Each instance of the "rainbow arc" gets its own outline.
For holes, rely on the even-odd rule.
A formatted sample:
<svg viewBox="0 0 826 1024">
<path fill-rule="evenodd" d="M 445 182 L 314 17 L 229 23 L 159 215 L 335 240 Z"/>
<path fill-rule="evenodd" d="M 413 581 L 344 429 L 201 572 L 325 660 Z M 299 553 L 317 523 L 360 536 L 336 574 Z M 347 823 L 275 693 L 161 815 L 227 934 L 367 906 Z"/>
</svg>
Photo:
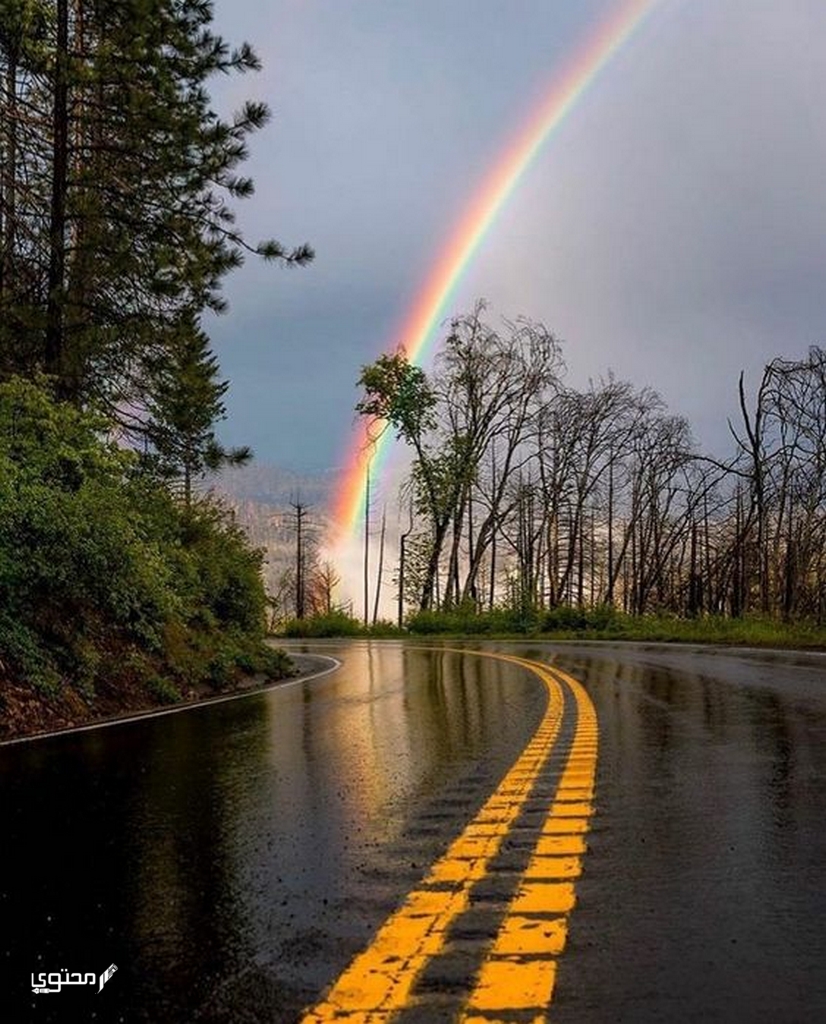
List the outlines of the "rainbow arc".
<svg viewBox="0 0 826 1024">
<path fill-rule="evenodd" d="M 489 230 L 541 149 L 605 66 L 653 10 L 659 0 L 624 0 L 586 39 L 563 69 L 557 72 L 547 90 L 489 170 L 439 252 L 404 319 L 402 327 L 391 348 L 403 348 L 410 360 L 420 364 L 428 355 L 438 335 L 439 324 L 447 317 L 455 290 Z M 372 444 L 364 425 L 356 429 L 332 505 L 332 517 L 341 539 L 355 534 L 364 516 L 365 485 L 368 469 L 372 480 L 378 480 L 393 444 L 393 430 L 386 430 Z"/>
</svg>

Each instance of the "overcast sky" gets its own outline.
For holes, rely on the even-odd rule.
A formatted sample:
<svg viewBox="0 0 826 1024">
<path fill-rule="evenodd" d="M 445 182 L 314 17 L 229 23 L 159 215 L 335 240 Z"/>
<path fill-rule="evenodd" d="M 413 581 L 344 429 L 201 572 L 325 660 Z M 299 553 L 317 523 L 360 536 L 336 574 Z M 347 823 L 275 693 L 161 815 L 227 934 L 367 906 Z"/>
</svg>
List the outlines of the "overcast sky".
<svg viewBox="0 0 826 1024">
<path fill-rule="evenodd" d="M 811 343 L 826 344 L 826 4 L 821 0 L 662 0 L 550 138 L 488 235 L 459 287 L 452 312 L 468 310 L 477 296 L 487 297 L 493 314 L 541 319 L 563 339 L 571 384 L 608 372 L 658 389 L 673 411 L 687 415 L 705 446 L 725 446 L 726 417 L 734 411 L 738 371 L 752 381 L 773 355 L 802 356 Z M 397 343 L 394 332 L 468 198 L 564 62 L 617 3 L 612 0 L 215 0 L 217 26 L 230 42 L 251 41 L 265 64 L 261 74 L 215 83 L 215 103 L 225 111 L 248 97 L 267 100 L 275 118 L 253 141 L 249 168 L 257 194 L 237 207 L 250 240 L 272 236 L 289 245 L 310 241 L 318 258 L 306 269 L 284 270 L 251 261 L 226 282 L 230 313 L 207 324 L 230 389 L 223 441 L 251 444 L 260 460 L 302 472 L 334 468 L 344 460 L 360 367 Z"/>
</svg>

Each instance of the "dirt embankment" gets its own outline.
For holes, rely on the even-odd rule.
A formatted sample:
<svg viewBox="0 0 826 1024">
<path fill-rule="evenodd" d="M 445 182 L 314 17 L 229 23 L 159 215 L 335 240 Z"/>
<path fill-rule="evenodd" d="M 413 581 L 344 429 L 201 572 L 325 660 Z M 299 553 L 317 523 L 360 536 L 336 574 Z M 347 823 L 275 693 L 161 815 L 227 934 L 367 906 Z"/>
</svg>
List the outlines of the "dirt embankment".
<svg viewBox="0 0 826 1024">
<path fill-rule="evenodd" d="M 146 686 L 129 680 L 119 680 L 117 686 L 99 689 L 93 696 L 88 696 L 69 685 L 63 685 L 57 694 L 49 695 L 35 687 L 7 679 L 0 679 L 0 742 L 46 733 L 50 733 L 153 711 L 166 707 L 176 707 L 203 702 L 231 694 L 246 692 L 286 681 L 304 673 L 301 666 L 296 666 L 292 675 L 280 680 L 269 679 L 262 675 L 242 677 L 234 683 L 219 690 L 207 685 L 191 689 L 185 693 L 180 701 L 172 702 L 151 692 Z"/>
<path fill-rule="evenodd" d="M 5 682 L 0 685 L 0 742 L 23 737 L 63 730 L 187 703 L 194 703 L 221 695 L 210 687 L 202 692 L 191 691 L 175 704 L 151 694 L 145 687 L 125 685 L 110 693 L 96 693 L 93 698 L 88 698 L 69 685 L 64 685 L 57 695 L 47 695 L 33 687 L 14 682 Z M 264 680 L 246 679 L 242 682 L 228 689 L 226 693 L 262 685 Z"/>
<path fill-rule="evenodd" d="M 263 674 L 241 676 L 231 684 L 218 689 L 206 683 L 185 692 L 180 701 L 173 702 L 151 691 L 146 684 L 133 679 L 124 678 L 108 687 L 100 687 L 93 696 L 86 695 L 69 685 L 64 685 L 56 695 L 49 695 L 35 687 L 0 676 L 0 742 L 50 733 L 152 712 L 164 708 L 178 708 L 260 690 L 324 673 L 336 664 L 334 659 L 308 654 L 290 654 L 290 673 L 276 680 Z"/>
</svg>

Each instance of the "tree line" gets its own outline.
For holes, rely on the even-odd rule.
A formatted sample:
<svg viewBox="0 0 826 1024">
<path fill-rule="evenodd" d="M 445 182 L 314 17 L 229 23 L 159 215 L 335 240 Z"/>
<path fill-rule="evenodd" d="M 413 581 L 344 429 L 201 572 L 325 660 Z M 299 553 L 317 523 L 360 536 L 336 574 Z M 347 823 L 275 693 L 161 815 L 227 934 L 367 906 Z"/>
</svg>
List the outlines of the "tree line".
<svg viewBox="0 0 826 1024">
<path fill-rule="evenodd" d="M 314 255 L 307 244 L 288 249 L 274 240 L 248 241 L 235 223 L 234 203 L 252 194 L 253 182 L 241 172 L 250 137 L 270 119 L 266 104 L 249 101 L 227 119 L 216 114 L 207 91 L 211 78 L 257 71 L 260 61 L 248 43 L 234 49 L 213 32 L 211 0 L 4 0 L 0 6 L 0 592 L 0 674 L 52 686 L 71 679 L 90 689 L 107 678 L 153 680 L 166 695 L 205 676 L 221 682 L 238 665 L 257 659 L 263 634 L 265 605 L 259 558 L 224 514 L 197 495 L 194 482 L 207 470 L 249 458 L 248 449 L 225 449 L 216 436 L 227 390 L 204 327 L 204 315 L 225 310 L 221 281 L 249 255 L 289 266 L 307 263 Z"/>
<path fill-rule="evenodd" d="M 698 451 L 686 419 L 670 412 L 656 391 L 608 376 L 578 390 L 565 384 L 560 341 L 543 324 L 523 319 L 492 325 L 483 303 L 453 320 L 430 375 L 408 361 L 403 351 L 383 356 L 362 370 L 357 411 L 368 420 L 373 435 L 392 429 L 412 449 L 412 468 L 401 498 L 410 521 L 396 578 L 406 610 L 512 607 L 525 610 L 612 607 L 636 616 L 661 611 L 682 616 L 760 614 L 786 619 L 809 618 L 821 624 L 826 614 L 826 351 L 814 346 L 801 360 L 776 358 L 767 365 L 752 397 L 741 374 L 737 389 L 737 413 L 730 419 L 731 450 L 724 459 Z"/>
<path fill-rule="evenodd" d="M 307 245 L 288 250 L 274 240 L 248 243 L 236 225 L 232 201 L 251 195 L 254 183 L 240 172 L 250 138 L 270 117 L 266 104 L 249 101 L 229 119 L 221 119 L 211 107 L 206 83 L 216 75 L 241 74 L 258 69 L 258 58 L 248 43 L 233 49 L 211 30 L 212 4 L 207 0 L 3 0 L 0 19 L 0 380 L 42 372 L 52 381 L 56 396 L 77 406 L 95 405 L 155 456 L 157 466 L 186 480 L 231 454 L 220 449 L 211 427 L 222 414 L 224 388 L 200 321 L 205 311 L 223 311 L 222 278 L 249 254 L 284 263 L 303 264 L 313 257 Z"/>
</svg>

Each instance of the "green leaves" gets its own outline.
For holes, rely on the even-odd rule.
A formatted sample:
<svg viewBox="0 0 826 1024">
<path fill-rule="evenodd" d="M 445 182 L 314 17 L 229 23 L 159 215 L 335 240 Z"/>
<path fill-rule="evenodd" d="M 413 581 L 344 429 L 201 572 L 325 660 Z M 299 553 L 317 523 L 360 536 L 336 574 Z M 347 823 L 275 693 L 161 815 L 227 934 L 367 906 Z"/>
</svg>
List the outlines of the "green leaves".
<svg viewBox="0 0 826 1024">
<path fill-rule="evenodd" d="M 227 462 L 238 464 L 251 457 L 247 448 L 225 449 L 214 435 L 227 387 L 199 322 L 204 309 L 223 312 L 222 278 L 250 254 L 286 265 L 304 265 L 314 257 L 310 245 L 287 248 L 272 239 L 251 245 L 237 226 L 232 203 L 253 194 L 253 181 L 239 172 L 251 136 L 270 120 L 266 103 L 247 101 L 232 118 L 222 118 L 211 108 L 208 86 L 213 75 L 259 70 L 260 61 L 247 42 L 233 50 L 211 30 L 212 0 L 58 0 L 0 0 L 0 598 L 0 600 L 0 664 L 47 686 L 64 676 L 94 681 L 129 664 L 193 679 L 213 662 L 233 670 L 260 642 L 265 610 L 258 557 L 217 511 L 192 498 L 192 479 Z M 171 480 L 183 480 L 183 508 L 166 490 Z M 148 456 L 142 459 L 124 449 L 128 440 Z"/>
<path fill-rule="evenodd" d="M 254 656 L 264 634 L 265 597 L 260 575 L 260 556 L 218 507 L 199 502 L 186 509 L 174 501 L 164 486 L 136 473 L 136 458 L 108 438 L 101 418 L 52 401 L 45 387 L 15 379 L 0 386 L 0 666 L 49 690 L 67 678 L 91 693 L 96 685 L 118 678 L 128 662 L 134 671 L 191 683 L 209 675 L 212 661 L 220 657 L 235 672 L 239 656 Z"/>
<path fill-rule="evenodd" d="M 206 0 L 110 0 L 82 5 L 82 16 L 69 18 L 67 43 L 58 62 L 53 5 L 43 0 L 6 0 L 0 7 L 0 118 L 4 126 L 0 148 L 0 377 L 31 374 L 47 365 L 61 395 L 78 404 L 103 399 L 114 416 L 125 407 L 145 407 L 155 396 L 148 364 L 158 350 L 176 343 L 175 332 L 182 317 L 196 318 L 205 308 L 223 312 L 222 278 L 251 254 L 287 265 L 307 264 L 314 256 L 309 245 L 288 248 L 273 240 L 250 244 L 236 225 L 233 202 L 253 194 L 253 180 L 237 171 L 247 156 L 249 139 L 271 118 L 267 103 L 247 100 L 231 118 L 221 118 L 211 107 L 208 89 L 212 76 L 258 70 L 261 64 L 249 43 L 233 49 L 211 32 L 212 4 Z M 65 132 L 71 154 L 54 139 L 53 102 L 59 84 L 67 93 Z M 57 196 L 50 184 L 59 155 L 69 167 L 59 194 L 63 212 L 54 231 L 48 233 Z M 22 44 L 39 39 L 37 54 Z"/>
<path fill-rule="evenodd" d="M 399 436 L 409 444 L 420 443 L 425 432 L 435 426 L 433 411 L 437 401 L 422 368 L 410 363 L 405 352 L 401 350 L 391 354 L 383 354 L 372 364 L 363 367 L 358 383 L 365 395 L 356 405 L 356 411 L 377 423 L 385 421 L 395 427 Z"/>
</svg>

